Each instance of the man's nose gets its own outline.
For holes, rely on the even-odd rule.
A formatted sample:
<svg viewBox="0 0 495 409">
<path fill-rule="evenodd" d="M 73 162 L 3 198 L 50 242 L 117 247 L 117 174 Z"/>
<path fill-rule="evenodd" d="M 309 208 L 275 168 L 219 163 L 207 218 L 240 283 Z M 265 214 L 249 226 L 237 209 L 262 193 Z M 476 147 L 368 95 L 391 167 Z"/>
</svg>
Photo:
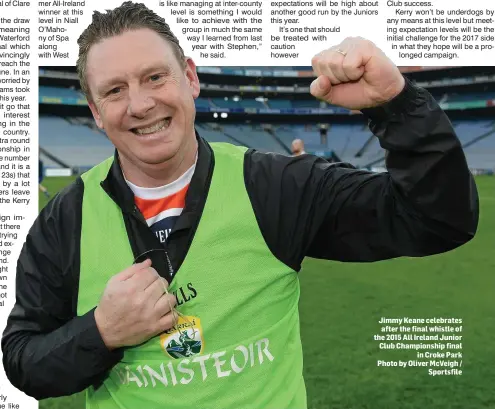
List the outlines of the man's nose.
<svg viewBox="0 0 495 409">
<path fill-rule="evenodd" d="M 128 114 L 135 117 L 142 118 L 146 116 L 147 112 L 155 106 L 155 102 L 151 95 L 145 90 L 141 89 L 135 89 L 129 91 L 129 95 Z"/>
</svg>

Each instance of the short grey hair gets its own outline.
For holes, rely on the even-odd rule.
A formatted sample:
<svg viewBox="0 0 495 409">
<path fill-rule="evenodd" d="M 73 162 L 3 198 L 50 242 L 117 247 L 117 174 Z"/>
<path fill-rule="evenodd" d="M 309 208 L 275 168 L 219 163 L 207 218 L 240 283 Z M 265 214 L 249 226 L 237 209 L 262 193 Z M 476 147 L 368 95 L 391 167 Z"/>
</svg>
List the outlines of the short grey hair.
<svg viewBox="0 0 495 409">
<path fill-rule="evenodd" d="M 184 68 L 186 67 L 185 57 L 184 52 L 180 45 L 178 40 L 171 30 L 165 19 L 161 17 L 141 3 L 134 3 L 130 1 L 126 1 L 120 6 L 112 10 L 107 10 L 105 14 L 97 11 L 93 13 L 92 23 L 83 31 L 77 42 L 79 46 L 79 54 L 76 66 L 81 88 L 88 100 L 91 100 L 90 90 L 86 78 L 86 74 L 87 56 L 91 47 L 104 39 L 119 35 L 127 31 L 147 28 L 154 31 L 170 43 L 173 49 L 175 56 Z"/>
</svg>

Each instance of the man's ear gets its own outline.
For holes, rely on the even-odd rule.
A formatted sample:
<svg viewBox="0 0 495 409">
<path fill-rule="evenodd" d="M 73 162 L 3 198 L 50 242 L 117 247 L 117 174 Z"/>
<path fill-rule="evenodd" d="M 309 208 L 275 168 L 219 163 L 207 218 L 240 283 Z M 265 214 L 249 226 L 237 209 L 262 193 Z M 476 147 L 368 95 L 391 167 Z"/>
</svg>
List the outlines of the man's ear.
<svg viewBox="0 0 495 409">
<path fill-rule="evenodd" d="M 190 88 L 194 99 L 198 98 L 198 97 L 200 93 L 200 84 L 196 69 L 196 66 L 194 62 L 191 58 L 187 57 L 186 58 L 186 62 L 185 73 L 187 80 L 188 78 Z"/>
<path fill-rule="evenodd" d="M 90 101 L 88 101 L 88 105 L 91 111 L 97 125 L 100 129 L 104 130 L 104 128 L 102 120 L 97 108 L 94 102 Z"/>
</svg>

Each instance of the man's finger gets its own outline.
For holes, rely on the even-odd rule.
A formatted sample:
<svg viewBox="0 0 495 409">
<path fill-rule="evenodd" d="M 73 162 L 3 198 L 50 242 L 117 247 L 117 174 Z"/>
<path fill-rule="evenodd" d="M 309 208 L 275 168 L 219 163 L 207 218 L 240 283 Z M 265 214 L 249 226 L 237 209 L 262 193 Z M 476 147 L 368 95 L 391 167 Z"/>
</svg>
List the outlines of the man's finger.
<svg viewBox="0 0 495 409">
<path fill-rule="evenodd" d="M 329 51 L 328 58 L 329 60 L 328 64 L 328 68 L 337 81 L 335 82 L 332 81 L 332 84 L 345 83 L 351 81 L 345 72 L 343 64 L 346 59 L 348 51 L 346 51 L 350 49 L 350 45 L 346 46 L 341 45 L 341 46 L 332 47 Z M 324 69 L 321 74 L 329 76 L 330 80 L 331 78 Z"/>
<path fill-rule="evenodd" d="M 172 312 L 167 314 L 163 316 L 158 320 L 156 321 L 155 326 L 155 334 L 158 334 L 163 332 L 173 327 L 177 324 L 178 320 L 178 316 L 177 312 L 173 311 Z"/>
<path fill-rule="evenodd" d="M 342 66 L 343 70 L 350 81 L 357 81 L 363 76 L 365 69 L 364 65 L 360 64 L 362 58 L 354 53 L 346 56 Z"/>
<path fill-rule="evenodd" d="M 120 281 L 124 281 L 129 279 L 135 275 L 138 272 L 143 269 L 148 268 L 151 266 L 151 259 L 147 259 L 143 261 L 144 262 L 134 264 L 116 275 L 115 278 L 119 280 Z"/>
<path fill-rule="evenodd" d="M 357 46 L 359 47 L 352 47 L 347 54 L 345 59 L 343 62 L 343 68 L 346 74 L 352 81 L 356 81 L 360 79 L 363 75 L 365 70 L 365 66 L 369 59 L 363 47 Z"/>
<path fill-rule="evenodd" d="M 339 46 L 334 48 L 335 52 L 341 55 L 339 67 L 334 67 L 335 75 L 344 82 L 350 82 L 360 79 L 364 72 L 364 66 L 362 63 L 362 58 L 358 48 L 354 42 L 350 40 L 346 40 Z"/>
<path fill-rule="evenodd" d="M 168 286 L 168 285 L 167 281 L 163 278 L 160 277 L 151 283 L 144 291 L 146 295 L 147 298 L 154 304 L 161 298 Z"/>
<path fill-rule="evenodd" d="M 319 64 L 321 60 L 323 57 L 323 52 L 320 52 L 313 57 L 311 61 L 313 71 L 317 77 L 320 75 L 319 68 Z"/>
<path fill-rule="evenodd" d="M 321 99 L 329 100 L 332 89 L 332 85 L 330 79 L 323 75 L 322 75 L 315 79 L 312 83 L 310 87 L 310 93 L 315 97 Z"/>
<path fill-rule="evenodd" d="M 158 316 L 160 317 L 169 313 L 177 304 L 177 300 L 174 294 L 163 294 L 158 300 L 156 303 L 154 308 Z"/>
<path fill-rule="evenodd" d="M 336 85 L 342 82 L 335 74 L 337 68 L 341 63 L 342 55 L 332 50 L 327 50 L 320 59 L 318 63 L 318 76 L 326 76 L 330 81 L 332 85 Z"/>
<path fill-rule="evenodd" d="M 128 281 L 128 282 L 133 284 L 137 290 L 143 291 L 156 281 L 162 279 L 157 272 L 153 267 L 148 267 L 140 270 L 133 275 Z"/>
</svg>

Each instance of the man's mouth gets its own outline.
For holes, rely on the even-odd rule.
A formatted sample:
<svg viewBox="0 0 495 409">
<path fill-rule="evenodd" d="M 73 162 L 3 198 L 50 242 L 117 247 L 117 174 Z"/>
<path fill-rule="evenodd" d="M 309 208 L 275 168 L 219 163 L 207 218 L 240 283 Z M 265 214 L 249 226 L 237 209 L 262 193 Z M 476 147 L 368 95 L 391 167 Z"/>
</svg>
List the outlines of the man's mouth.
<svg viewBox="0 0 495 409">
<path fill-rule="evenodd" d="M 131 131 L 136 134 L 144 136 L 156 133 L 169 127 L 172 117 L 168 117 L 152 125 L 146 127 L 132 128 Z"/>
</svg>

